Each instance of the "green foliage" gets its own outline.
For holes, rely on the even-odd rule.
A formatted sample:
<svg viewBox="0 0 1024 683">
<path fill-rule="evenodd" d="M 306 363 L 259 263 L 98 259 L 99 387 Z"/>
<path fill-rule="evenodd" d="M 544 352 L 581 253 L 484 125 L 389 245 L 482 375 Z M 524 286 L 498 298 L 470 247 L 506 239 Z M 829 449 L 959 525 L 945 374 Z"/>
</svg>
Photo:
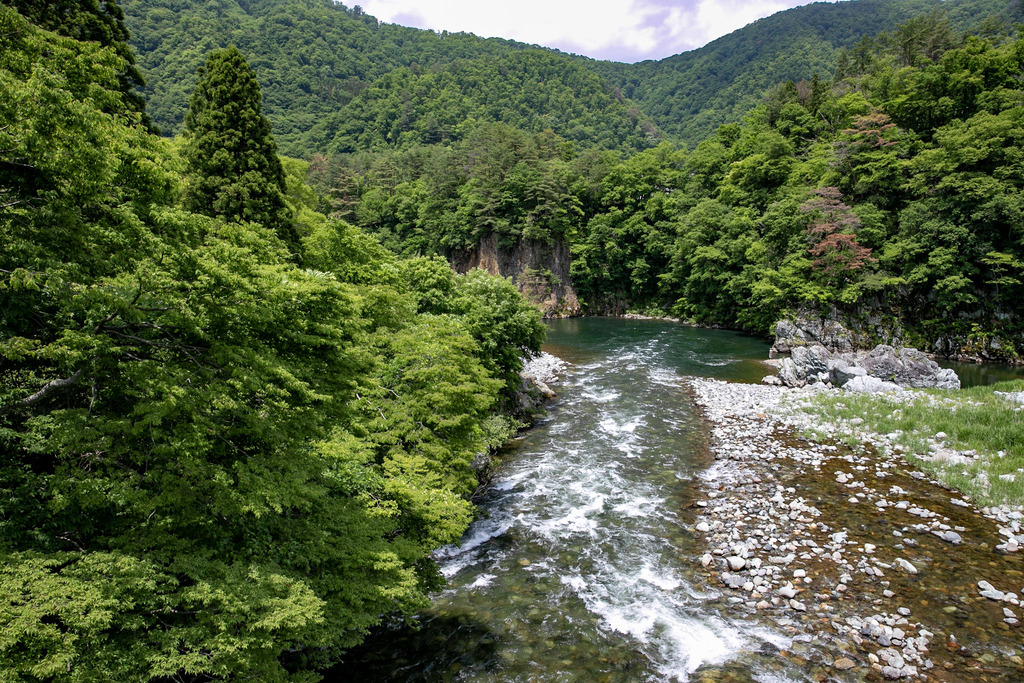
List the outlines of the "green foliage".
<svg viewBox="0 0 1024 683">
<path fill-rule="evenodd" d="M 538 50 L 517 50 L 505 55 L 458 61 L 424 71 L 414 67 L 397 69 L 370 84 L 347 105 L 316 123 L 306 144 L 306 149 L 328 149 L 338 154 L 389 146 L 407 147 L 413 144 L 433 144 L 466 138 L 470 121 L 499 122 L 538 134 L 548 129 L 579 145 L 635 151 L 653 145 L 660 137 L 652 123 L 634 106 L 610 94 L 603 80 L 583 65 L 553 52 Z"/>
<path fill-rule="evenodd" d="M 479 38 L 470 34 L 426 31 L 381 23 L 357 8 L 323 0 L 277 0 L 206 2 L 171 0 L 126 0 L 125 7 L 143 70 L 148 74 L 148 104 L 162 130 L 180 132 L 188 94 L 195 84 L 195 73 L 207 52 L 233 44 L 248 55 L 265 93 L 264 107 L 284 152 L 308 158 L 317 153 L 354 151 L 389 145 L 405 146 L 463 139 L 469 128 L 466 119 L 504 123 L 535 133 L 548 129 L 583 146 L 603 145 L 632 151 L 649 146 L 660 136 L 648 117 L 591 70 L 589 61 L 511 41 Z"/>
<path fill-rule="evenodd" d="M 323 0 L 223 0 L 215 3 L 177 0 L 124 0 L 140 64 L 149 81 L 148 106 L 162 130 L 179 133 L 197 69 L 209 51 L 235 44 L 249 57 L 264 90 L 266 110 L 284 152 L 298 156 L 464 140 L 466 121 L 499 122 L 534 133 L 549 129 L 581 148 L 594 147 L 634 153 L 666 139 L 694 146 L 723 124 L 738 121 L 780 82 L 831 74 L 842 60 L 842 76 L 867 73 L 876 63 L 875 45 L 893 45 L 892 59 L 930 60 L 957 44 L 960 32 L 981 27 L 991 36 L 1004 35 L 1019 17 L 1009 0 L 863 0 L 852 3 L 815 3 L 775 14 L 694 50 L 661 60 L 627 64 L 597 61 L 506 40 L 479 38 L 470 34 L 427 31 L 381 23 L 358 8 Z M 874 36 L 911 20 L 892 35 Z M 820 115 L 815 105 L 808 108 L 811 118 Z"/>
<path fill-rule="evenodd" d="M 912 25 L 907 28 L 910 52 L 927 49 L 937 55 L 939 44 L 949 48 L 949 29 L 965 30 L 1008 9 L 1004 0 L 975 0 L 939 3 L 932 0 L 860 0 L 850 3 L 815 3 L 781 12 L 758 21 L 695 50 L 659 60 L 630 65 L 599 62 L 593 66 L 639 106 L 668 137 L 693 145 L 712 135 L 717 126 L 736 121 L 761 101 L 764 94 L 781 82 L 796 81 L 817 74 L 832 74 L 841 56 L 847 65 L 854 61 L 860 73 L 867 71 L 871 43 L 858 43 L 862 38 L 876 35 L 911 20 L 928 26 Z M 940 5 L 948 15 L 926 14 Z M 947 26 L 944 43 L 935 24 Z M 999 20 L 1004 27 L 1013 20 L 1008 14 Z"/>
<path fill-rule="evenodd" d="M 508 280 L 491 276 L 481 270 L 473 270 L 458 279 L 451 305 L 469 332 L 480 346 L 482 353 L 481 361 L 494 377 L 503 380 L 507 391 L 514 391 L 519 386 L 519 373 L 522 369 L 522 358 L 539 352 L 545 333 L 538 310 L 524 300 L 514 285 Z"/>
<path fill-rule="evenodd" d="M 408 285 L 405 267 L 360 230 L 316 212 L 317 198 L 299 179 L 305 164 L 260 158 L 282 205 L 304 229 L 308 269 L 296 266 L 270 217 L 191 212 L 174 191 L 185 181 L 177 146 L 148 134 L 120 87 L 126 63 L 114 49 L 45 32 L 8 7 L 0 7 L 0 292 L 0 653 L 5 681 L 41 681 L 252 679 L 310 681 L 386 616 L 422 608 L 439 577 L 428 553 L 460 536 L 470 520 L 475 458 L 495 443 L 495 406 L 521 351 L 538 347 L 543 330 L 513 287 L 482 274 L 461 278 L 439 296 L 450 310 L 442 314 L 419 313 L 432 305 Z M 259 132 L 258 91 L 236 52 L 214 55 L 196 112 L 194 133 L 215 117 L 202 108 L 226 91 L 219 113 L 237 112 Z M 229 144 L 222 139 L 209 148 L 214 158 Z M 185 155 L 202 148 L 195 133 Z M 221 128 L 226 139 L 243 129 Z"/>
<path fill-rule="evenodd" d="M 183 203 L 191 211 L 227 220 L 259 223 L 277 232 L 296 254 L 299 248 L 298 237 L 284 201 L 285 178 L 269 122 L 262 112 L 260 87 L 244 56 L 232 45 L 227 49 L 211 52 L 199 73 L 199 80 L 191 97 L 185 124 L 183 156 L 187 164 L 188 184 Z"/>
<path fill-rule="evenodd" d="M 139 90 L 146 84 L 135 60 L 135 56 L 129 44 L 130 37 L 122 9 L 115 0 L 11 0 L 4 3 L 17 11 L 24 17 L 37 26 L 80 41 L 96 42 L 105 47 L 111 48 L 122 61 L 118 76 L 119 88 L 126 106 L 140 115 L 144 124 L 153 129 L 151 120 L 145 112 L 145 102 Z"/>
</svg>

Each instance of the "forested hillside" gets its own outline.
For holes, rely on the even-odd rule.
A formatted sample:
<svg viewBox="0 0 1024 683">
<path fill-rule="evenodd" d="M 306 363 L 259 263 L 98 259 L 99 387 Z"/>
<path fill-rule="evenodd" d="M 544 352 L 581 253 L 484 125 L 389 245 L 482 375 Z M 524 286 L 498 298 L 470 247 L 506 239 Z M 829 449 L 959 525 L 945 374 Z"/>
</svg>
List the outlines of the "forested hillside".
<svg viewBox="0 0 1024 683">
<path fill-rule="evenodd" d="M 235 44 L 249 58 L 266 93 L 266 110 L 284 153 L 307 158 L 316 153 L 357 150 L 462 139 L 475 122 L 501 122 L 533 133 L 549 129 L 582 148 L 601 148 L 633 153 L 667 139 L 693 146 L 712 133 L 718 125 L 738 120 L 780 81 L 832 76 L 839 50 L 940 6 L 957 32 L 1024 19 L 1018 0 L 865 0 L 807 5 L 768 17 L 696 50 L 658 61 L 629 65 L 601 62 L 510 41 L 478 38 L 470 34 L 425 31 L 381 23 L 359 10 L 326 0 L 217 0 L 213 2 L 166 0 L 125 0 L 124 7 L 142 72 L 146 75 L 148 110 L 165 134 L 179 132 L 197 68 L 208 50 Z"/>
<path fill-rule="evenodd" d="M 624 96 L 632 99 L 671 139 L 693 146 L 713 133 L 718 125 L 737 121 L 750 109 L 758 104 L 766 91 L 782 81 L 808 79 L 817 74 L 824 79 L 832 75 L 840 50 L 854 48 L 863 36 L 873 37 L 903 24 L 907 27 L 897 40 L 912 41 L 921 27 L 904 22 L 939 9 L 955 31 L 973 31 L 984 25 L 992 27 L 1000 23 L 1024 20 L 1019 3 L 1002 0 L 858 0 L 851 2 L 809 4 L 766 17 L 697 49 L 660 60 L 628 65 L 596 61 L 592 67 L 620 88 Z"/>
<path fill-rule="evenodd" d="M 311 680 L 386 616 L 416 611 L 441 579 L 429 553 L 460 537 L 473 515 L 470 496 L 479 484 L 473 463 L 511 435 L 518 423 L 507 414 L 524 354 L 539 348 L 543 335 L 539 315 L 508 282 L 477 272 L 458 277 L 442 259 L 398 259 L 361 231 L 316 212 L 317 196 L 305 183 L 306 162 L 279 159 L 254 74 L 239 50 L 216 50 L 207 55 L 190 94 L 182 137 L 174 141 L 152 135 L 125 78 L 133 75 L 116 3 L 68 3 L 67 23 L 31 24 L 33 5 L 0 6 L 0 596 L 0 678 L 6 681 Z M 102 40 L 80 40 L 82 25 L 114 27 Z"/>
<path fill-rule="evenodd" d="M 583 63 L 556 52 L 509 41 L 419 30 L 381 23 L 358 10 L 326 0 L 193 1 L 127 0 L 124 5 L 142 69 L 148 78 L 147 101 L 155 123 L 167 134 L 181 130 L 188 93 L 195 82 L 196 70 L 208 50 L 233 44 L 248 55 L 266 93 L 265 107 L 283 152 L 306 157 L 318 152 L 437 142 L 460 137 L 476 121 L 502 121 L 534 132 L 549 128 L 577 144 L 635 151 L 652 144 L 659 136 L 645 115 L 618 95 Z"/>
<path fill-rule="evenodd" d="M 896 30 L 926 26 L 915 43 L 867 39 L 841 55 L 837 81 L 811 78 L 780 84 L 740 122 L 723 126 L 691 152 L 667 142 L 628 158 L 609 151 L 575 152 L 555 138 L 492 125 L 463 142 L 372 154 L 343 155 L 316 163 L 316 180 L 330 203 L 400 252 L 441 253 L 458 263 L 496 234 L 508 246 L 521 242 L 566 244 L 573 257 L 569 274 L 535 270 L 516 274 L 521 282 L 543 280 L 550 288 L 567 275 L 590 312 L 667 311 L 698 322 L 766 333 L 779 316 L 804 306 L 849 318 L 880 339 L 898 338 L 943 354 L 1015 358 L 1024 332 L 1016 303 L 1022 280 L 1024 215 L 1022 137 L 1024 44 L 1003 34 L 987 38 L 961 36 L 944 15 L 930 14 Z"/>
</svg>

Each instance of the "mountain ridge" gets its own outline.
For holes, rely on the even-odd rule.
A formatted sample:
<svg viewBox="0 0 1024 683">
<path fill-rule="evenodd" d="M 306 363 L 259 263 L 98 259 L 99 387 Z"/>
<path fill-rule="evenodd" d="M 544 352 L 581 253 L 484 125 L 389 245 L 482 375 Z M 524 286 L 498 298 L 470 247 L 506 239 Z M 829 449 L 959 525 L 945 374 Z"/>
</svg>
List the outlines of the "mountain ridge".
<svg viewBox="0 0 1024 683">
<path fill-rule="evenodd" d="M 1018 0 L 853 0 L 841 3 L 815 3 L 779 12 L 695 49 L 660 60 L 627 64 L 597 60 L 511 40 L 417 29 L 381 22 L 359 9 L 324 0 L 216 0 L 210 3 L 181 0 L 125 0 L 125 14 L 147 83 L 148 108 L 155 121 L 168 134 L 178 133 L 196 69 L 207 51 L 235 43 L 249 58 L 264 88 L 265 104 L 282 152 L 305 157 L 337 147 L 334 140 L 312 131 L 327 118 L 346 119 L 365 128 L 380 124 L 378 117 L 397 119 L 397 129 L 347 148 L 371 148 L 413 142 L 428 144 L 437 141 L 429 131 L 419 137 L 402 133 L 430 128 L 429 113 L 411 107 L 389 106 L 382 112 L 354 103 L 367 88 L 394 86 L 397 69 L 409 69 L 402 86 L 422 94 L 435 84 L 416 70 L 450 71 L 447 83 L 421 97 L 440 103 L 452 81 L 466 76 L 465 63 L 474 61 L 488 69 L 488 60 L 503 60 L 505 74 L 515 72 L 516 54 L 533 53 L 535 62 L 547 62 L 542 74 L 547 90 L 537 103 L 520 96 L 497 75 L 489 74 L 487 99 L 503 101 L 503 108 L 488 113 L 479 101 L 462 102 L 450 116 L 476 117 L 536 130 L 535 115 L 546 101 L 568 102 L 587 113 L 552 125 L 553 132 L 579 145 L 603 146 L 630 153 L 666 138 L 693 146 L 721 124 L 737 120 L 779 82 L 831 75 L 840 48 L 940 6 L 961 31 L 994 14 L 1014 18 L 1022 13 Z M 605 81 L 605 97 L 579 74 L 582 68 Z M 571 77 L 559 83 L 559 66 Z M 575 95 L 582 82 L 583 102 Z"/>
</svg>

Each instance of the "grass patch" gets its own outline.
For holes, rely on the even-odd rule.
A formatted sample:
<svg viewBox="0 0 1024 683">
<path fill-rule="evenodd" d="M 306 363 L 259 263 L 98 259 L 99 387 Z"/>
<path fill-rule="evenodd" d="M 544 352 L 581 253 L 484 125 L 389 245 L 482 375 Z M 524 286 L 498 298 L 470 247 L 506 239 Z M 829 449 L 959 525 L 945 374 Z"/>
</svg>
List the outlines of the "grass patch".
<svg viewBox="0 0 1024 683">
<path fill-rule="evenodd" d="M 892 395 L 880 394 L 874 395 L 839 392 L 819 392 L 809 402 L 796 405 L 796 409 L 812 414 L 822 422 L 849 428 L 837 437 L 851 446 L 853 426 L 848 421 L 862 419 L 860 428 L 888 436 L 917 467 L 954 488 L 973 497 L 982 504 L 1024 504 L 1024 407 L 994 393 L 1024 391 L 1024 382 L 1017 380 L 984 387 L 974 387 L 957 391 L 937 390 L 920 390 Z M 955 462 L 933 457 L 937 445 L 975 454 L 968 462 Z M 808 437 L 819 438 L 823 435 L 819 430 L 809 430 Z M 940 433 L 946 434 L 944 438 L 935 438 Z"/>
</svg>

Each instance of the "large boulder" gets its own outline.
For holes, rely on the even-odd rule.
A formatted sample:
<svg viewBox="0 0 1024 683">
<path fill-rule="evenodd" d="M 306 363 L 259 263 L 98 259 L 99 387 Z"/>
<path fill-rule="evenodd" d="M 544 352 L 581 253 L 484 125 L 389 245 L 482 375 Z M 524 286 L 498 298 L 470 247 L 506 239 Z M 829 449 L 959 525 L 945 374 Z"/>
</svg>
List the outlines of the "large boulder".
<svg viewBox="0 0 1024 683">
<path fill-rule="evenodd" d="M 831 354 L 826 348 L 820 345 L 814 345 L 812 346 L 800 347 L 793 349 L 791 357 L 796 364 L 802 368 L 805 376 L 809 378 L 828 372 L 828 363 L 831 358 Z"/>
<path fill-rule="evenodd" d="M 843 386 L 852 379 L 859 377 L 866 376 L 868 372 L 864 368 L 849 362 L 843 358 L 836 358 L 829 362 L 829 371 L 832 383 L 837 386 Z"/>
<path fill-rule="evenodd" d="M 780 365 L 778 377 L 783 385 L 797 387 L 822 382 L 846 388 L 849 383 L 857 381 L 850 390 L 875 392 L 892 390 L 889 385 L 897 387 L 959 389 L 960 381 L 954 371 L 942 368 L 919 350 L 910 348 L 896 349 L 887 345 L 879 345 L 869 352 L 831 354 L 824 346 L 818 344 L 794 348 L 789 358 L 783 359 Z"/>
<path fill-rule="evenodd" d="M 895 383 L 885 381 L 875 377 L 864 375 L 860 375 L 852 378 L 842 386 L 843 390 L 856 393 L 893 393 L 905 391 L 904 389 Z"/>
<path fill-rule="evenodd" d="M 921 351 L 911 348 L 902 348 L 897 350 L 887 345 L 878 345 L 864 357 L 860 359 L 858 364 L 865 368 L 870 376 L 894 383 L 902 387 L 925 388 L 960 389 L 960 381 L 953 370 L 940 368 L 937 363 L 929 358 Z"/>
<path fill-rule="evenodd" d="M 782 360 L 779 371 L 779 379 L 787 386 L 802 386 L 813 383 L 830 381 L 829 366 L 831 355 L 828 350 L 819 345 L 795 347 L 790 357 Z"/>
</svg>

